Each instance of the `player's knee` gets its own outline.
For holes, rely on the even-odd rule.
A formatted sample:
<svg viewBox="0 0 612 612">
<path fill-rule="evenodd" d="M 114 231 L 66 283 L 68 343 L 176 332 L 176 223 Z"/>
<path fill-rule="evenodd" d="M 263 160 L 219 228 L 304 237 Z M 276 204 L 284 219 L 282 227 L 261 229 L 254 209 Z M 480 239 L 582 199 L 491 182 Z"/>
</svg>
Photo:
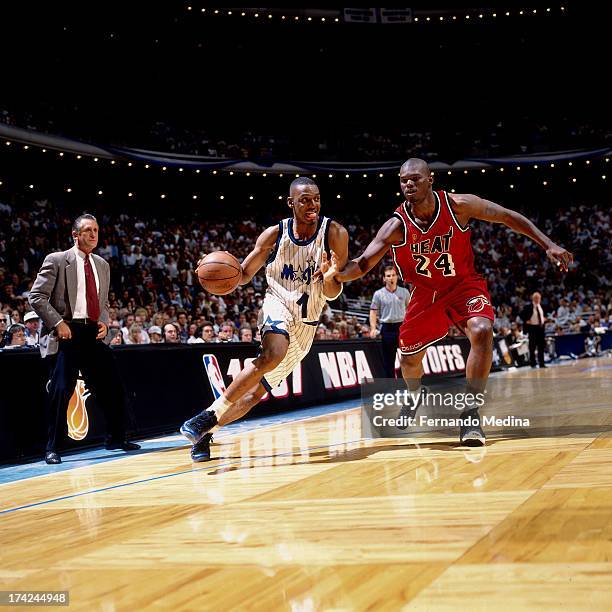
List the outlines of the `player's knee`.
<svg viewBox="0 0 612 612">
<path fill-rule="evenodd" d="M 470 337 L 473 344 L 486 345 L 491 343 L 493 335 L 492 326 L 490 320 L 486 320 L 482 321 L 479 321 L 473 324 L 470 328 Z"/>
<path fill-rule="evenodd" d="M 400 364 L 403 369 L 418 370 L 422 365 L 422 355 L 419 354 L 409 355 L 400 354 Z"/>
<path fill-rule="evenodd" d="M 271 348 L 264 349 L 259 357 L 254 362 L 261 371 L 268 372 L 272 370 L 279 365 L 287 352 L 281 350 L 276 347 L 269 347 Z"/>
</svg>

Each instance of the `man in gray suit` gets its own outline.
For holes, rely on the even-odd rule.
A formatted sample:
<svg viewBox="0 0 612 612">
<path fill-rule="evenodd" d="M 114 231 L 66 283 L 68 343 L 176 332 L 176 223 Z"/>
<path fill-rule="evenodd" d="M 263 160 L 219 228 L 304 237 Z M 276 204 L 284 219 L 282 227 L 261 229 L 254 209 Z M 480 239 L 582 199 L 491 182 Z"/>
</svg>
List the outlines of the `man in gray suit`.
<svg viewBox="0 0 612 612">
<path fill-rule="evenodd" d="M 107 435 L 105 445 L 106 449 L 138 450 L 139 445 L 126 441 L 124 420 L 125 414 L 124 396 L 110 349 L 102 341 L 107 334 L 109 321 L 108 296 L 110 281 L 110 267 L 106 261 L 91 252 L 97 247 L 99 227 L 93 215 L 85 214 L 78 217 L 73 224 L 72 235 L 75 242 L 74 247 L 66 251 L 49 254 L 45 259 L 29 294 L 30 305 L 43 322 L 40 341 L 41 356 L 50 360 L 50 378 L 48 386 L 49 404 L 49 431 L 45 459 L 48 464 L 61 463 L 61 456 L 56 452 L 60 434 L 67 434 L 66 412 L 80 370 L 87 387 L 105 412 Z"/>
</svg>

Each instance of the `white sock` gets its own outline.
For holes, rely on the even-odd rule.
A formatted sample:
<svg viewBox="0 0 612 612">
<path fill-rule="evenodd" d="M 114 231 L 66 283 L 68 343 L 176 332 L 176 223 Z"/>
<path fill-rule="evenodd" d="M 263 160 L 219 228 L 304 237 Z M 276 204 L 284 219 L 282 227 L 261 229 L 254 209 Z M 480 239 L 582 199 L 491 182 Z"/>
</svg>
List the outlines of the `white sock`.
<svg viewBox="0 0 612 612">
<path fill-rule="evenodd" d="M 226 399 L 225 396 L 221 396 L 207 409 L 214 412 L 219 420 L 227 410 L 232 406 L 234 402 L 231 402 Z"/>
</svg>

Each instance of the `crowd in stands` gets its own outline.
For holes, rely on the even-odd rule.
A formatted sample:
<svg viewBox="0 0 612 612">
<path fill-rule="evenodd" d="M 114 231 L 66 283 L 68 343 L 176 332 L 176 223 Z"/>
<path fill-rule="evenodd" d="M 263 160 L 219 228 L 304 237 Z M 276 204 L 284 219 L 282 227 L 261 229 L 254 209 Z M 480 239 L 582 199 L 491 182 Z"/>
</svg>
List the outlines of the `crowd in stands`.
<svg viewBox="0 0 612 612">
<path fill-rule="evenodd" d="M 226 249 L 242 260 L 250 250 L 262 229 L 251 219 L 223 218 L 213 222 L 183 219 L 142 218 L 125 214 L 100 218 L 101 236 L 97 252 L 111 264 L 110 317 L 110 342 L 116 344 L 258 341 L 257 319 L 265 291 L 264 269 L 250 283 L 223 297 L 211 295 L 202 289 L 193 270 L 204 253 Z M 501 337 L 520 336 L 522 323 L 518 314 L 533 291 L 541 291 L 548 335 L 591 331 L 604 334 L 609 328 L 612 308 L 612 292 L 609 209 L 595 205 L 578 205 L 553 211 L 550 217 L 536 220 L 543 229 L 575 253 L 575 261 L 567 275 L 560 274 L 536 244 L 501 225 L 472 222 L 472 235 L 477 267 L 486 279 L 497 311 L 495 330 Z M 48 200 L 38 200 L 28 209 L 0 203 L 0 332 L 22 323 L 29 310 L 27 297 L 45 254 L 70 247 L 71 216 L 58 210 Z M 382 286 L 381 267 L 391 262 L 388 258 L 361 280 L 346 284 L 344 294 L 324 311 L 317 333 L 317 339 L 341 339 L 370 337 L 367 316 L 372 293 Z M 344 221 L 351 237 L 350 255 L 358 256 L 373 237 L 382 219 Z M 32 344 L 28 337 L 37 330 L 29 330 L 15 327 L 15 343 Z"/>
<path fill-rule="evenodd" d="M 488 158 L 511 155 L 612 146 L 612 130 L 589 122 L 578 123 L 565 117 L 538 119 L 524 117 L 495 121 L 468 122 L 464 131 L 446 123 L 443 117 L 437 118 L 435 124 L 419 131 L 404 129 L 367 129 L 357 126 L 339 126 L 331 132 L 319 133 L 316 129 L 300 130 L 293 135 L 285 129 L 282 134 L 237 130 L 214 133 L 206 126 L 172 124 L 160 121 L 123 124 L 118 119 L 107 125 L 102 117 L 91 118 L 77 108 L 65 109 L 47 109 L 44 113 L 0 109 L 0 122 L 18 127 L 90 140 L 93 144 L 132 147 L 190 155 L 230 159 L 247 159 L 266 164 L 276 160 L 358 161 L 395 160 L 417 157 L 450 163 L 465 158 Z"/>
</svg>

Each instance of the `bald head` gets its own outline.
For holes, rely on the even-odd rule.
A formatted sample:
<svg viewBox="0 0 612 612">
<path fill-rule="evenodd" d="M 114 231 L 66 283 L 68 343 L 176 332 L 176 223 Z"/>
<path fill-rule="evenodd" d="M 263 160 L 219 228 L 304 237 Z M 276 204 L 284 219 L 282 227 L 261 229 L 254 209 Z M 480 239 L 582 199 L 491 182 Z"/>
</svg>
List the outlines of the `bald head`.
<svg viewBox="0 0 612 612">
<path fill-rule="evenodd" d="M 304 186 L 317 187 L 315 181 L 307 177 L 299 177 L 294 179 L 290 185 L 289 191 L 291 196 L 295 196 L 295 195 L 303 190 L 297 188 Z"/>
<path fill-rule="evenodd" d="M 400 172 L 403 176 L 403 174 L 409 174 L 418 173 L 429 177 L 431 173 L 427 162 L 419 158 L 409 158 L 401 167 Z"/>
</svg>

